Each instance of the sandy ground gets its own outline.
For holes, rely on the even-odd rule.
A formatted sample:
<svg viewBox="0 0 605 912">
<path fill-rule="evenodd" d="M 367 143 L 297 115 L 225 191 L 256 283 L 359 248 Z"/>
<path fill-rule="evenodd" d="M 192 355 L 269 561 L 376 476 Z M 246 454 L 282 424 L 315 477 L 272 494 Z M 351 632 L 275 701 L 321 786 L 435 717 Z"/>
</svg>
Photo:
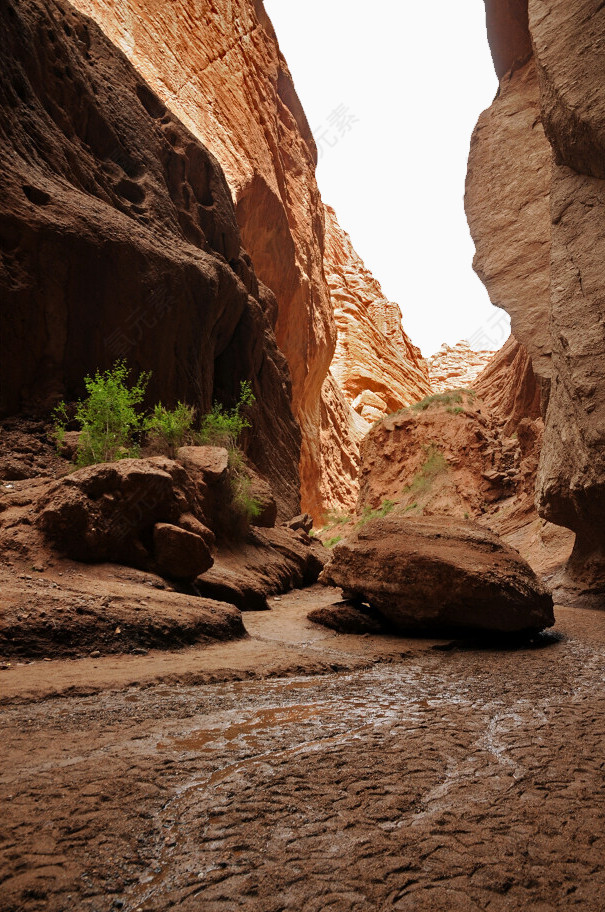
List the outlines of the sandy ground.
<svg viewBox="0 0 605 912">
<path fill-rule="evenodd" d="M 605 910 L 605 753 L 605 614 L 560 608 L 556 633 L 542 649 L 496 650 L 432 641 L 336 635 L 306 622 L 306 612 L 334 593 L 314 589 L 283 596 L 269 612 L 245 615 L 249 639 L 200 649 L 13 665 L 0 672 L 2 715 L 0 908 L 5 912 L 40 910 L 155 910 L 345 912 L 375 910 L 522 910 Z"/>
</svg>

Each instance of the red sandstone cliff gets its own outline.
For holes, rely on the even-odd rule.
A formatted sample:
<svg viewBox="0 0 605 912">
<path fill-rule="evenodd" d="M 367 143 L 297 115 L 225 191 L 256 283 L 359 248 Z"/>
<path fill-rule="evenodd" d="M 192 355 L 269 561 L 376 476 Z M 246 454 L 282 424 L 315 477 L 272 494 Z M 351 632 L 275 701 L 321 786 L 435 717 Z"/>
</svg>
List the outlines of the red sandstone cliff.
<svg viewBox="0 0 605 912">
<path fill-rule="evenodd" d="M 324 262 L 324 210 L 315 179 L 316 150 L 309 126 L 261 0 L 223 0 L 193 4 L 185 0 L 161 4 L 151 0 L 74 0 L 76 7 L 93 17 L 130 59 L 170 109 L 214 152 L 224 169 L 236 202 L 237 221 L 259 278 L 275 293 L 278 305 L 275 335 L 291 369 L 294 407 L 302 432 L 301 478 L 303 507 L 318 517 L 330 508 L 355 502 L 359 436 L 368 427 L 367 420 L 394 409 L 429 391 L 419 354 L 402 331 L 398 308 L 385 300 L 379 286 L 363 266 L 329 209 L 326 214 L 326 258 Z"/>
<path fill-rule="evenodd" d="M 459 388 L 474 388 L 476 380 L 495 355 L 493 351 L 473 351 L 465 339 L 452 346 L 445 344 L 432 356 L 428 360 L 429 374 L 431 389 L 435 394 Z"/>
<path fill-rule="evenodd" d="M 275 293 L 278 302 L 276 336 L 291 369 L 293 392 L 293 407 L 302 430 L 301 481 L 304 507 L 315 514 L 322 512 L 321 472 L 321 391 L 334 351 L 336 335 L 329 293 L 323 274 L 324 211 L 315 179 L 316 147 L 262 1 L 238 0 L 192 3 L 187 0 L 162 3 L 152 0 L 75 0 L 75 6 L 95 19 L 114 43 L 121 48 L 166 104 L 219 159 L 234 196 L 243 243 L 250 254 L 259 278 Z"/>
<path fill-rule="evenodd" d="M 60 398 L 80 395 L 83 376 L 124 356 L 134 370 L 151 370 L 149 401 L 174 405 L 179 397 L 207 411 L 215 397 L 229 405 L 237 399 L 240 379 L 251 379 L 257 400 L 253 417 L 254 431 L 248 442 L 249 455 L 272 482 L 284 516 L 298 511 L 300 434 L 291 412 L 289 375 L 285 359 L 277 347 L 270 320 L 276 308 L 274 295 L 258 282 L 241 242 L 229 189 L 217 160 L 166 107 L 97 26 L 63 0 L 8 0 L 0 6 L 0 186 L 0 334 L 3 352 L 0 361 L 0 413 L 9 414 L 33 407 L 49 408 Z"/>
<path fill-rule="evenodd" d="M 326 229 L 324 267 L 330 291 L 337 331 L 336 349 L 330 370 L 350 406 L 369 425 L 387 414 L 422 398 L 430 391 L 427 367 L 418 348 L 413 345 L 403 329 L 400 307 L 384 297 L 379 283 L 367 268 L 353 247 L 349 236 L 340 226 L 332 209 L 326 205 Z"/>
<path fill-rule="evenodd" d="M 485 282 L 493 302 L 510 311 L 514 335 L 528 349 L 537 375 L 551 378 L 538 478 L 538 504 L 542 516 L 576 531 L 576 544 L 570 569 L 577 580 L 596 589 L 605 590 L 605 341 L 603 306 L 605 282 L 602 266 L 605 250 L 605 104 L 601 85 L 605 58 L 605 22 L 599 0 L 554 0 L 548 4 L 535 0 L 487 0 L 489 38 L 500 79 L 500 90 L 491 108 L 481 116 L 472 140 L 466 196 L 467 215 L 477 249 L 476 268 Z"/>
</svg>

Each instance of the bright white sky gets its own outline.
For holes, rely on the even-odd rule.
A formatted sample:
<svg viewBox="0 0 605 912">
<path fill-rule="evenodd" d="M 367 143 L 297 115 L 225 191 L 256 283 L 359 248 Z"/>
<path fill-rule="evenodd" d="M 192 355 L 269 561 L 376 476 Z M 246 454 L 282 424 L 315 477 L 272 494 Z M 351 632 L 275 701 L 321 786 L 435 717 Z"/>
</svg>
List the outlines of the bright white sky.
<svg viewBox="0 0 605 912">
<path fill-rule="evenodd" d="M 306 0 L 305 4 L 282 0 L 264 0 L 321 153 L 317 174 L 323 200 L 334 207 L 343 228 L 349 233 L 356 250 L 381 283 L 385 294 L 402 307 L 404 328 L 427 357 L 445 342 L 452 344 L 466 337 L 475 349 L 501 347 L 511 326 L 505 313 L 491 306 L 485 289 L 472 270 L 473 246 L 462 205 L 470 136 L 480 112 L 490 105 L 498 87 L 486 37 L 483 0 L 419 2 L 376 0 L 370 5 L 359 0 Z"/>
</svg>

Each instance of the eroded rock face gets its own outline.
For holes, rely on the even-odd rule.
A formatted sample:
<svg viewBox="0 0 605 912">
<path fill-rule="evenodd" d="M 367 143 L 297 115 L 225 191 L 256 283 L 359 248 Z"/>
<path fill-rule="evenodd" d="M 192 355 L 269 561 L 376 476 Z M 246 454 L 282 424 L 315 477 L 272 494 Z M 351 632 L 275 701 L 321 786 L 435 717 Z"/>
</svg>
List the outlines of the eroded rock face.
<svg viewBox="0 0 605 912">
<path fill-rule="evenodd" d="M 236 203 L 238 224 L 260 280 L 276 294 L 278 305 L 272 311 L 278 343 L 287 358 L 292 378 L 293 406 L 303 432 L 301 471 L 304 507 L 317 514 L 321 511 L 320 471 L 321 457 L 320 410 L 321 390 L 332 358 L 336 335 L 329 293 L 323 274 L 324 212 L 314 175 L 317 153 L 310 129 L 263 3 L 244 0 L 192 3 L 187 0 L 159 4 L 153 0 L 76 0 L 75 6 L 95 19 L 115 44 L 120 47 L 168 107 L 214 153 L 224 169 Z"/>
<path fill-rule="evenodd" d="M 431 389 L 426 364 L 419 349 L 413 345 L 403 329 L 399 306 L 385 298 L 379 283 L 367 268 L 353 247 L 349 236 L 338 224 L 334 210 L 326 206 L 326 232 L 324 264 L 334 310 L 337 332 L 336 350 L 330 370 L 347 401 L 368 426 L 386 415 L 423 398 Z"/>
<path fill-rule="evenodd" d="M 473 351 L 466 340 L 462 340 L 452 347 L 445 343 L 428 361 L 431 392 L 438 393 L 460 388 L 474 388 L 476 380 L 494 356 L 494 351 Z"/>
<path fill-rule="evenodd" d="M 524 420 L 536 420 L 541 418 L 541 399 L 542 385 L 534 373 L 531 360 L 526 350 L 512 335 L 499 352 L 495 353 L 477 379 L 474 388 L 493 414 L 503 423 L 504 433 L 509 435 L 515 432 L 520 422 Z"/>
<path fill-rule="evenodd" d="M 385 500 L 395 504 L 397 512 L 403 511 L 410 516 L 439 514 L 461 518 L 482 516 L 490 505 L 513 495 L 520 481 L 520 455 L 517 440 L 503 438 L 499 423 L 481 401 L 472 393 L 457 391 L 428 403 L 426 408 L 414 407 L 408 408 L 377 423 L 364 439 L 361 450 L 360 489 L 357 511 L 359 515 L 378 509 Z"/>
<path fill-rule="evenodd" d="M 134 369 L 153 370 L 148 390 L 150 403 L 161 400 L 168 406 L 183 398 L 206 412 L 215 397 L 231 406 L 238 397 L 240 379 L 251 379 L 257 400 L 248 452 L 263 473 L 271 478 L 284 518 L 299 511 L 299 433 L 291 412 L 288 367 L 276 344 L 270 319 L 276 308 L 274 296 L 258 282 L 242 244 L 229 189 L 216 159 L 168 109 L 99 28 L 62 0 L 9 0 L 0 7 L 0 36 L 3 65 L 0 77 L 0 115 L 4 137 L 0 149 L 0 187 L 3 203 L 0 219 L 0 332 L 4 349 L 0 365 L 1 412 L 10 413 L 82 394 L 82 376 L 124 357 Z"/>
<path fill-rule="evenodd" d="M 244 0 L 191 3 L 185 0 L 160 5 L 154 0 L 75 0 L 75 5 L 94 18 L 134 64 L 166 104 L 212 150 L 223 167 L 236 202 L 237 221 L 258 276 L 276 295 L 277 305 L 272 312 L 278 344 L 286 356 L 292 376 L 294 410 L 303 433 L 300 472 L 303 507 L 319 519 L 330 508 L 350 508 L 357 496 L 358 444 L 372 420 L 428 393 L 426 370 L 418 352 L 403 333 L 398 307 L 385 300 L 379 286 L 358 258 L 329 208 L 324 209 L 315 180 L 316 150 L 313 137 L 274 32 L 261 0 Z"/>
<path fill-rule="evenodd" d="M 530 0 L 528 24 L 534 55 L 522 69 L 502 75 L 499 95 L 489 111 L 483 114 L 473 137 L 467 184 L 467 214 L 477 246 L 477 266 L 493 300 L 510 311 L 515 335 L 530 353 L 536 375 L 552 377 L 538 477 L 538 503 L 542 516 L 576 531 L 576 544 L 570 567 L 572 575 L 592 588 L 605 587 L 605 534 L 602 519 L 605 505 L 605 356 L 603 250 L 605 199 L 602 183 L 605 176 L 605 113 L 601 90 L 603 66 L 603 20 L 597 0 L 546 3 Z M 489 32 L 492 48 L 498 40 L 498 30 Z M 520 285 L 516 279 L 525 274 L 529 281 Z M 507 229 L 514 223 L 517 238 Z M 490 217 L 488 209 L 503 216 Z M 506 187 L 508 203 L 501 191 Z"/>
<path fill-rule="evenodd" d="M 386 517 L 372 520 L 354 535 L 334 547 L 333 555 L 322 576 L 322 581 L 342 588 L 345 598 L 367 604 L 402 632 L 420 630 L 436 632 L 458 629 L 509 633 L 540 629 L 554 625 L 552 597 L 519 554 L 486 529 L 471 523 L 454 522 L 443 517 L 413 520 L 400 517 Z"/>
<path fill-rule="evenodd" d="M 471 140 L 465 198 L 466 214 L 476 250 L 473 266 L 486 286 L 493 304 L 510 313 L 513 334 L 530 352 L 535 370 L 540 376 L 549 377 L 551 344 L 548 322 L 550 287 L 550 193 L 551 151 L 541 123 L 536 66 L 531 60 L 521 68 L 503 78 L 495 102 L 480 117 Z"/>
</svg>

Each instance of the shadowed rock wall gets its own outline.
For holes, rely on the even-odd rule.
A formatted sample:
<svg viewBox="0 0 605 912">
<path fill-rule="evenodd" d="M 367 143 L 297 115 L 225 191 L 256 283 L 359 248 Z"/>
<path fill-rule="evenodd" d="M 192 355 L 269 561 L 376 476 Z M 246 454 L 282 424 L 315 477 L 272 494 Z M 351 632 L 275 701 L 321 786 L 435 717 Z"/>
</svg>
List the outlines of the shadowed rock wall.
<svg viewBox="0 0 605 912">
<path fill-rule="evenodd" d="M 241 243 L 230 191 L 217 160 L 169 110 L 95 24 L 62 0 L 7 0 L 0 7 L 0 190 L 3 202 L 0 218 L 0 326 L 3 351 L 0 367 L 0 410 L 6 414 L 26 408 L 48 407 L 59 398 L 80 395 L 83 376 L 124 356 L 134 370 L 153 370 L 148 399 L 173 405 L 180 397 L 207 411 L 214 397 L 231 404 L 237 399 L 240 379 L 251 378 L 257 400 L 248 444 L 249 456 L 273 482 L 283 515 L 298 511 L 300 435 L 290 407 L 291 386 L 287 363 L 277 347 L 271 324 L 277 308 L 273 294 L 259 283 Z"/>
</svg>

